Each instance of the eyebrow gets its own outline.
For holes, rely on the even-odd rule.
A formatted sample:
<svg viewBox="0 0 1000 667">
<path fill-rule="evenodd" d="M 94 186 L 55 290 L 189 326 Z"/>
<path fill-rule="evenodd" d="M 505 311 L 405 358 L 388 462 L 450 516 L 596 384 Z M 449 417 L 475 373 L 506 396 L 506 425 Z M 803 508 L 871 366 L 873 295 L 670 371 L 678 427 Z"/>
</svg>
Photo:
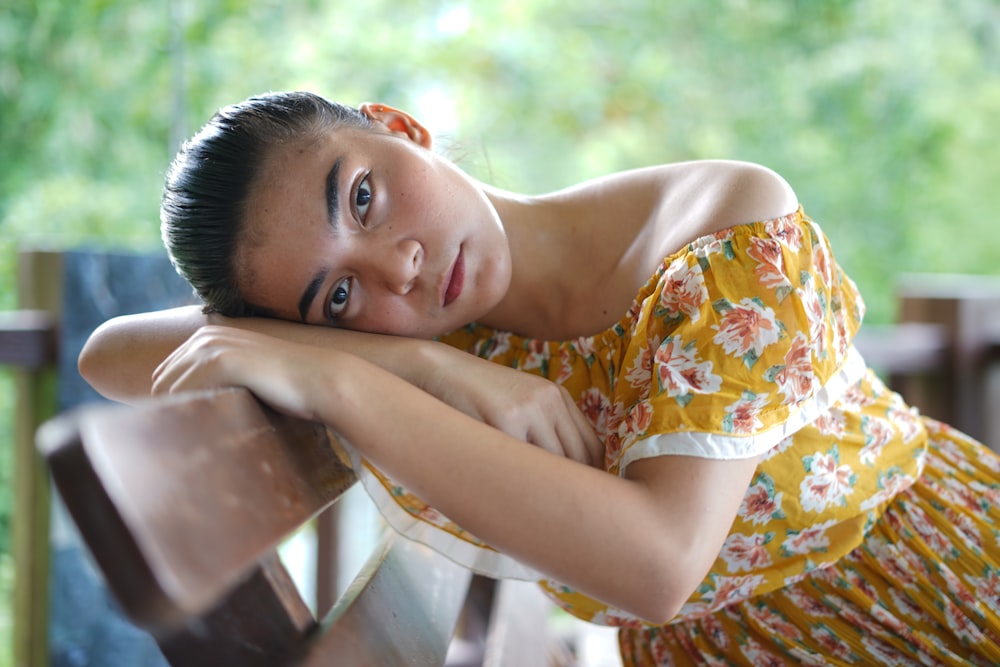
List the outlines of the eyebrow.
<svg viewBox="0 0 1000 667">
<path fill-rule="evenodd" d="M 326 178 L 326 183 L 325 192 L 327 205 L 328 219 L 331 226 L 335 226 L 339 215 L 339 173 L 343 158 L 340 158 L 335 161 Z"/>
<path fill-rule="evenodd" d="M 339 217 L 339 173 L 343 158 L 339 158 L 335 162 L 327 175 L 325 182 L 325 198 L 327 205 L 328 224 L 332 227 L 336 227 Z M 298 305 L 298 309 L 302 322 L 306 321 L 309 310 L 327 274 L 327 269 L 323 268 L 316 273 L 304 291 Z"/>
<path fill-rule="evenodd" d="M 314 299 L 326 277 L 327 271 L 325 268 L 317 272 L 306 288 L 300 300 L 298 308 L 302 322 L 306 322 L 307 316 Z"/>
</svg>

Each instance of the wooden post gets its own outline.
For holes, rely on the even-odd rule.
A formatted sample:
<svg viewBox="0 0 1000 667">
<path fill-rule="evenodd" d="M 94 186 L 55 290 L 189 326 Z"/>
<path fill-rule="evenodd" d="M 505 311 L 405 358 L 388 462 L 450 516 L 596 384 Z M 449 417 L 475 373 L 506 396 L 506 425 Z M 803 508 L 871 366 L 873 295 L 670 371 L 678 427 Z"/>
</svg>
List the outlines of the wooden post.
<svg viewBox="0 0 1000 667">
<path fill-rule="evenodd" d="M 158 639 L 161 650 L 171 665 L 182 665 L 190 667 L 215 667 L 219 665 L 239 665 L 243 667 L 270 667 L 275 664 L 275 655 L 293 656 L 307 637 L 318 625 L 275 552 L 263 559 L 260 565 L 224 599 L 223 603 L 202 617 L 191 621 L 176 636 Z"/>
<path fill-rule="evenodd" d="M 948 356 L 943 373 L 921 388 L 921 410 L 929 416 L 944 421 L 985 442 L 989 429 L 990 410 L 988 381 L 990 366 L 1000 360 L 1000 278 L 988 276 L 926 275 L 903 276 L 900 289 L 901 307 L 900 319 L 904 322 L 932 323 L 943 327 L 948 344 Z M 996 448 L 998 443 L 986 443 Z"/>
<path fill-rule="evenodd" d="M 316 615 L 321 618 L 331 609 L 339 596 L 340 592 L 338 585 L 339 569 L 339 560 L 337 551 L 342 507 L 340 502 L 327 508 L 317 516 L 314 524 L 317 536 L 315 577 L 316 587 Z"/>
<path fill-rule="evenodd" d="M 15 567 L 14 616 L 14 663 L 16 667 L 31 667 L 47 665 L 49 660 L 47 632 L 49 588 L 49 528 L 50 494 L 47 471 L 35 447 L 34 436 L 39 425 L 56 411 L 54 359 L 49 359 L 48 363 L 34 367 L 19 367 L 16 372 L 14 507 L 12 537 Z M 61 299 L 61 254 L 48 252 L 26 252 L 20 254 L 18 288 L 20 308 L 50 312 L 56 319 Z"/>
</svg>

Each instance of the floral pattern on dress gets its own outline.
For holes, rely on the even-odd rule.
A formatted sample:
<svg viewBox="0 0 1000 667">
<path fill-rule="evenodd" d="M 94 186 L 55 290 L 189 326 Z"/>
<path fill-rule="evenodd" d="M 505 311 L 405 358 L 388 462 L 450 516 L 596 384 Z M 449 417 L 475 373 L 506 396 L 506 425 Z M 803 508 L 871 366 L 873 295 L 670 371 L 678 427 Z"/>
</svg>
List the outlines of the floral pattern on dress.
<svg viewBox="0 0 1000 667">
<path fill-rule="evenodd" d="M 835 600 L 830 591 L 850 590 L 889 606 L 902 628 L 923 613 L 950 628 L 946 604 L 933 612 L 916 603 L 908 605 L 867 584 L 863 568 L 839 569 L 865 550 L 865 539 L 877 525 L 900 533 L 901 546 L 886 566 L 905 580 L 939 577 L 924 553 L 913 552 L 904 540 L 921 540 L 949 558 L 973 545 L 982 552 L 998 551 L 998 529 L 988 534 L 960 517 L 952 523 L 960 533 L 942 533 L 916 502 L 885 512 L 909 493 L 925 466 L 1000 468 L 991 456 L 975 459 L 950 431 L 919 416 L 864 366 L 851 344 L 865 310 L 855 285 L 840 269 L 820 228 L 800 211 L 787 217 L 734 227 L 699 239 L 666 258 L 618 323 L 598 335 L 565 341 L 538 341 L 472 324 L 439 339 L 490 361 L 548 377 L 567 389 L 604 443 L 606 472 L 624 476 L 630 463 L 643 457 L 682 454 L 731 458 L 758 454 L 761 460 L 718 559 L 676 618 L 659 628 L 551 580 L 538 583 L 558 605 L 584 620 L 622 627 L 623 656 L 641 656 L 633 664 L 674 664 L 670 656 L 691 655 L 704 664 L 731 664 L 723 657 L 736 651 L 759 664 L 784 664 L 790 655 L 803 664 L 822 664 L 824 654 L 842 656 L 844 664 L 868 664 L 866 656 L 892 656 L 903 650 L 879 620 L 880 633 L 845 645 L 841 639 L 844 614 L 872 619 L 872 602 L 860 605 Z M 986 482 L 974 501 L 967 482 L 953 487 L 943 480 L 938 491 L 964 511 L 995 511 L 998 489 Z M 780 627 L 786 617 L 797 624 L 798 644 L 743 632 L 745 625 Z M 971 590 L 990 592 L 998 588 L 997 570 L 956 573 L 955 581 Z M 404 492 L 393 495 L 400 508 L 419 519 L 426 505 Z M 459 527 L 432 516 L 455 538 L 489 549 Z M 730 619 L 752 601 L 773 606 L 756 609 L 754 618 Z M 695 649 L 708 637 L 715 637 L 712 650 Z M 878 554 L 885 554 L 885 543 L 872 543 Z"/>
<path fill-rule="evenodd" d="M 723 457 L 807 412 L 812 418 L 762 451 L 760 470 L 748 490 L 732 530 L 729 557 L 752 543 L 754 556 L 743 565 L 753 577 L 732 588 L 730 565 L 722 555 L 684 613 L 707 613 L 731 595 L 754 595 L 780 587 L 855 548 L 887 492 L 903 489 L 918 473 L 927 436 L 918 417 L 910 415 L 901 431 L 894 417 L 907 406 L 868 373 L 844 380 L 853 336 L 865 308 L 853 282 L 839 269 L 820 228 L 800 211 L 782 218 L 735 227 L 705 236 L 666 258 L 620 321 L 602 334 L 568 341 L 538 341 L 472 324 L 440 340 L 500 364 L 548 376 L 568 389 L 605 444 L 605 468 L 621 476 L 641 444 L 643 455 L 690 454 L 680 437 L 706 438 Z M 553 595 L 561 605 L 585 619 L 606 618 L 606 607 L 575 592 Z M 879 476 L 879 468 L 896 470 L 894 477 Z"/>
<path fill-rule="evenodd" d="M 941 423 L 926 420 L 931 436 L 925 470 L 916 482 L 898 490 L 885 500 L 884 512 L 870 527 L 862 544 L 843 557 L 773 593 L 754 596 L 704 616 L 686 618 L 665 627 L 625 627 L 619 635 L 624 666 L 744 663 L 734 657 L 734 650 L 762 664 L 795 665 L 962 665 L 989 666 L 1000 664 L 1000 545 L 995 540 L 1000 531 L 1000 504 L 959 502 L 953 506 L 940 490 L 979 483 L 992 490 L 1000 489 L 995 470 L 1000 456 Z M 983 541 L 984 547 L 976 547 L 962 535 L 973 534 Z"/>
</svg>

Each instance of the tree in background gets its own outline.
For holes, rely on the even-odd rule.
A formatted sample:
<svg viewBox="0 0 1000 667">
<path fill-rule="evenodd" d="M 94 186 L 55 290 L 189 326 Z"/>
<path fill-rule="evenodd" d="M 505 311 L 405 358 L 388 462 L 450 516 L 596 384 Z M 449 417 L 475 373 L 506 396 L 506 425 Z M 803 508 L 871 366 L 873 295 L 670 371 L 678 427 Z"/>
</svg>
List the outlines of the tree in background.
<svg viewBox="0 0 1000 667">
<path fill-rule="evenodd" d="M 1000 8 L 990 0 L 865 1 L 687 0 L 637 2 L 522 0 L 492 3 L 369 0 L 366 4 L 229 0 L 214 3 L 168 0 L 159 3 L 15 1 L 0 13 L 0 133 L 5 159 L 0 160 L 0 285 L 10 307 L 14 248 L 29 243 L 158 247 L 157 209 L 163 172 L 180 138 L 192 132 L 216 108 L 262 90 L 308 88 L 352 104 L 377 98 L 416 112 L 445 140 L 468 170 L 503 187 L 539 192 L 618 169 L 681 159 L 724 157 L 760 161 L 787 176 L 813 217 L 821 220 L 871 304 L 871 319 L 891 320 L 891 276 L 905 270 L 992 272 L 999 247 L 987 225 L 996 207 L 1000 148 L 991 120 L 1000 112 Z"/>
<path fill-rule="evenodd" d="M 110 2 L 106 0 L 6 0 L 0 17 L 0 308 L 14 308 L 14 265 L 19 247 L 91 245 L 159 249 L 158 208 L 163 173 L 181 138 L 193 132 L 216 108 L 264 90 L 307 88 L 351 104 L 376 99 L 413 111 L 438 135 L 439 145 L 474 175 L 502 187 L 538 193 L 611 171 L 675 160 L 722 157 L 762 162 L 783 174 L 832 239 L 840 260 L 867 296 L 870 322 L 893 319 L 892 276 L 905 271 L 996 272 L 1000 248 L 991 220 L 1000 206 L 1000 148 L 994 119 L 1000 118 L 1000 7 L 992 0 L 754 0 L 598 0 L 440 1 L 325 3 L 315 0 Z M 0 433 L 10 433 L 10 383 L 0 386 Z M 9 499 L 0 493 L 0 555 L 6 551 Z M 9 456 L 0 453 L 0 484 L 9 486 Z"/>
</svg>

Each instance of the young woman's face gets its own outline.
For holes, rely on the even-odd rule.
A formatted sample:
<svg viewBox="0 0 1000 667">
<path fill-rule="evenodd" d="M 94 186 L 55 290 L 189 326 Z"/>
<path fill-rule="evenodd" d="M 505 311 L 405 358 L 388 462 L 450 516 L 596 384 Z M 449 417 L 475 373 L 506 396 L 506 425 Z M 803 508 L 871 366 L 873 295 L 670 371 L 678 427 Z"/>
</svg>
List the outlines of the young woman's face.
<svg viewBox="0 0 1000 667">
<path fill-rule="evenodd" d="M 329 130 L 313 143 L 279 147 L 270 158 L 250 198 L 247 225 L 237 262 L 240 286 L 246 301 L 286 319 L 372 332 L 430 338 L 455 329 L 483 316 L 498 304 L 510 286 L 510 247 L 496 211 L 477 184 L 446 160 L 431 152 L 405 133 L 351 129 Z"/>
</svg>

